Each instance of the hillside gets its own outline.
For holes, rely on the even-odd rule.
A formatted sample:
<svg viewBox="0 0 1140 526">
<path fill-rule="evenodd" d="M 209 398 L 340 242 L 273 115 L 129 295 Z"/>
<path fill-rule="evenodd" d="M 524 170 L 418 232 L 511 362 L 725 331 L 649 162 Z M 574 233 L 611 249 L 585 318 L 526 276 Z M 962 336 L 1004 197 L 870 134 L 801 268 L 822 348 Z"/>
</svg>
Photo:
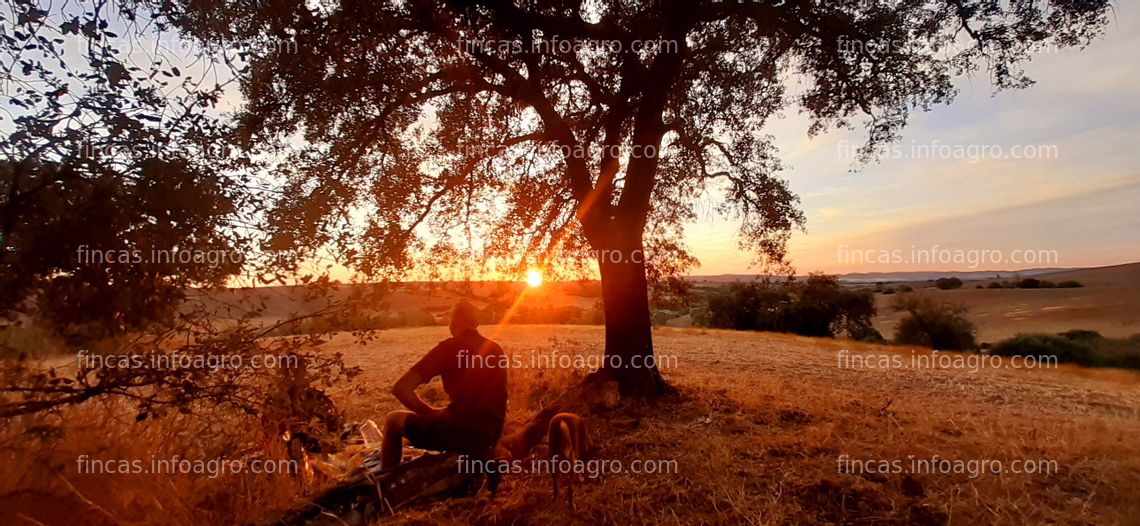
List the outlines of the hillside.
<svg viewBox="0 0 1140 526">
<path fill-rule="evenodd" d="M 1091 285 L 1095 286 L 1140 285 L 1140 263 L 1129 263 L 1119 265 L 1080 269 L 1065 270 L 1042 274 L 1041 278 L 1055 281 L 1072 280 L 1080 281 L 1087 286 Z"/>
<path fill-rule="evenodd" d="M 666 377 L 680 393 L 651 406 L 627 405 L 592 419 L 600 459 L 676 460 L 677 474 L 609 474 L 587 482 L 576 496 L 577 512 L 567 513 L 564 501 L 552 501 L 547 478 L 532 474 L 508 477 L 494 503 L 477 496 L 402 511 L 398 523 L 608 523 L 675 524 L 751 523 L 1002 524 L 1048 523 L 1129 524 L 1140 514 L 1140 446 L 1134 438 L 1140 430 L 1140 374 L 1109 370 L 1086 370 L 1067 366 L 1052 370 L 1000 369 L 909 369 L 879 370 L 839 367 L 842 348 L 868 359 L 894 354 L 908 363 L 911 350 L 782 335 L 666 328 L 656 332 L 656 346 Z M 433 342 L 446 336 L 443 327 L 384 331 L 375 343 L 362 348 L 342 335 L 327 345 L 365 368 L 365 379 L 381 392 Z M 1059 471 L 1050 475 L 886 474 L 840 472 L 841 459 L 908 459 L 921 458 L 994 460 L 1004 462 L 1054 460 Z M 600 353 L 602 330 L 591 327 L 508 327 L 497 334 L 507 351 L 525 357 L 552 351 L 588 356 Z M 556 393 L 573 372 L 555 369 L 512 369 L 510 419 L 515 422 Z M 354 418 L 376 418 L 397 406 L 389 395 L 354 401 L 347 407 Z"/>
<path fill-rule="evenodd" d="M 655 332 L 657 358 L 677 393 L 650 404 L 625 401 L 587 417 L 596 451 L 591 476 L 577 486 L 574 511 L 551 497 L 548 474 L 524 471 L 506 476 L 498 496 L 459 497 L 400 508 L 387 524 L 1031 524 L 1134 525 L 1140 504 L 1140 373 L 1066 366 L 1051 369 L 963 368 L 948 360 L 935 367 L 911 367 L 911 349 L 773 334 L 662 328 Z M 63 411 L 58 426 L 37 418 L 23 420 L 0 434 L 7 476 L 0 493 L 0 524 L 231 524 L 262 518 L 332 481 L 268 474 L 206 476 L 187 472 L 156 475 L 77 472 L 76 463 L 85 459 L 125 459 L 149 463 L 155 458 L 239 458 L 239 451 L 200 450 L 197 439 L 215 433 L 256 435 L 258 428 L 232 427 L 218 420 L 219 429 L 189 428 L 168 417 L 139 421 L 131 404 L 98 404 Z M 598 326 L 535 326 L 483 327 L 518 362 L 510 371 L 508 432 L 563 391 L 601 351 L 604 334 Z M 350 421 L 379 420 L 399 406 L 389 392 L 396 378 L 447 333 L 444 326 L 385 330 L 363 344 L 342 332 L 322 346 L 364 370 L 355 385 L 333 384 L 328 392 Z M 421 390 L 430 403 L 442 404 L 443 390 L 436 382 Z M 900 367 L 866 367 L 894 359 Z M 577 360 L 539 363 L 540 356 Z M 541 444 L 530 458 L 546 458 Z M 930 360 L 930 350 L 912 353 Z M 965 355 L 939 354 L 944 360 Z M 50 439 L 51 448 L 36 447 Z"/>
<path fill-rule="evenodd" d="M 1041 332 L 1052 333 L 1075 329 L 1095 330 L 1106 336 L 1119 337 L 1140 333 L 1140 262 L 1125 265 L 1073 270 L 1042 274 L 1034 277 L 1053 281 L 1076 280 L 1083 284 L 1083 288 L 1061 289 L 976 289 L 988 285 L 992 280 L 966 281 L 961 289 L 946 291 L 934 289 L 931 283 L 911 283 L 919 292 L 965 305 L 969 310 L 967 317 L 977 325 L 979 342 L 992 342 L 1022 332 Z M 879 313 L 874 325 L 888 337 L 900 316 L 890 308 L 892 296 L 879 294 L 877 298 Z"/>
</svg>

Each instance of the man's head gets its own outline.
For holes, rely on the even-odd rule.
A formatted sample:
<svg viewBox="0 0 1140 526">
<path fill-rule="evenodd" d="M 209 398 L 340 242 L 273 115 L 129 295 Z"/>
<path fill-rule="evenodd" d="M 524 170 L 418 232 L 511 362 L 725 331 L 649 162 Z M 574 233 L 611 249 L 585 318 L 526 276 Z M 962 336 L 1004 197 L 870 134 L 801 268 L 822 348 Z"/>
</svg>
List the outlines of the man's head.
<svg viewBox="0 0 1140 526">
<path fill-rule="evenodd" d="M 455 304 L 451 311 L 449 328 L 452 335 L 457 336 L 469 330 L 477 328 L 479 324 L 478 319 L 478 311 L 474 305 L 464 299 Z"/>
</svg>

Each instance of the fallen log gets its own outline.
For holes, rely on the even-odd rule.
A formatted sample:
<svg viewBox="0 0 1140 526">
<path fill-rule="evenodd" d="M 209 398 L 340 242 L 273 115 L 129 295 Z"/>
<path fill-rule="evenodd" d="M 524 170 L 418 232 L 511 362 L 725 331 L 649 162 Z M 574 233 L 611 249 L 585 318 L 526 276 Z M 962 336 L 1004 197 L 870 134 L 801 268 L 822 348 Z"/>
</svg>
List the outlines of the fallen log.
<svg viewBox="0 0 1140 526">
<path fill-rule="evenodd" d="M 333 525 L 359 525 L 368 523 L 381 516 L 390 514 L 402 505 L 471 491 L 480 476 L 462 472 L 458 467 L 459 455 L 453 453 L 424 455 L 377 476 L 363 467 L 337 484 L 276 515 L 254 523 L 261 526 L 276 525 L 300 526 Z"/>
</svg>

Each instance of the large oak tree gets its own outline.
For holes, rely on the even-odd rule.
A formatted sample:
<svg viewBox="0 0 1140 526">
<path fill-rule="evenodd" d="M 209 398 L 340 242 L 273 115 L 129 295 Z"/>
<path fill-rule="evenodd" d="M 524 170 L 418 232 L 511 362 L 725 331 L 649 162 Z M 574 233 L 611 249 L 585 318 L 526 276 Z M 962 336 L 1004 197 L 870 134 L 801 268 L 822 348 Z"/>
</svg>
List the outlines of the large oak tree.
<svg viewBox="0 0 1140 526">
<path fill-rule="evenodd" d="M 864 123 L 867 133 L 863 161 L 871 159 L 876 148 L 898 138 L 910 112 L 952 101 L 955 76 L 983 71 L 998 89 L 1026 87 L 1031 83 L 1020 67 L 1041 46 L 1084 46 L 1099 35 L 1112 11 L 1109 0 L 862 0 L 686 1 L 478 0 L 474 1 L 182 0 L 154 5 L 181 29 L 211 42 L 243 45 L 252 49 L 239 73 L 246 103 L 237 117 L 248 149 L 281 160 L 274 173 L 284 189 L 268 228 L 282 246 L 335 246 L 373 275 L 395 275 L 442 255 L 504 258 L 518 264 L 550 264 L 561 254 L 592 254 L 601 277 L 605 310 L 607 370 L 628 394 L 656 394 L 665 389 L 657 369 L 630 365 L 653 354 L 647 288 L 651 280 L 677 273 L 693 263 L 681 241 L 682 227 L 704 195 L 719 194 L 717 210 L 738 220 L 741 245 L 769 262 L 783 263 L 788 235 L 804 222 L 796 197 L 778 175 L 781 165 L 764 126 L 788 108 L 801 110 L 811 121 L 810 134 Z"/>
</svg>

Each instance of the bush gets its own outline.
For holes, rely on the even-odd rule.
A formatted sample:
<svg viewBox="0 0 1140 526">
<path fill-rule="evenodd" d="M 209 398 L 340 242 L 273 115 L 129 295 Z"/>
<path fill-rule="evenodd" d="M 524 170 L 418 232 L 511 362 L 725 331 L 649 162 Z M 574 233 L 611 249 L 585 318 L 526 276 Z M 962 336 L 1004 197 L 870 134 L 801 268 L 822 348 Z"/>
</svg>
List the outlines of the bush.
<svg viewBox="0 0 1140 526">
<path fill-rule="evenodd" d="M 962 280 L 957 277 L 952 277 L 948 278 L 940 278 L 935 281 L 935 286 L 942 290 L 951 290 L 961 288 L 963 284 Z"/>
<path fill-rule="evenodd" d="M 903 285 L 899 287 L 897 291 L 900 293 L 904 293 L 913 292 L 914 289 L 911 286 L 907 285 Z"/>
<path fill-rule="evenodd" d="M 1098 331 L 1079 329 L 1074 329 L 1058 334 L 1058 335 L 1067 339 L 1077 341 L 1093 341 L 1103 339 L 1103 337 Z"/>
<path fill-rule="evenodd" d="M 856 339 L 881 337 L 873 328 L 871 322 L 876 313 L 873 294 L 870 290 L 851 290 L 842 287 L 834 276 L 812 274 L 806 281 L 775 284 L 768 282 L 734 283 L 725 290 L 714 294 L 709 298 L 707 314 L 701 317 L 711 327 L 794 333 L 809 336 L 833 336 L 842 333 Z"/>
<path fill-rule="evenodd" d="M 1033 278 L 1026 278 L 1018 281 L 1011 285 L 1015 288 L 1031 289 L 1050 288 L 1056 288 L 1060 286 L 1059 284 L 1048 280 L 1041 280 Z M 1069 282 L 1068 281 L 1064 283 L 1075 283 L 1077 287 L 1082 286 L 1077 282 L 1073 281 Z M 1072 288 L 1071 284 L 1064 288 Z"/>
<path fill-rule="evenodd" d="M 1000 356 L 1032 356 L 1043 357 L 1048 356 L 1057 358 L 1057 362 L 1084 364 L 1090 364 L 1092 351 L 1087 342 L 1072 340 L 1059 335 L 1041 334 L 1018 334 L 1011 338 L 994 343 L 989 354 Z"/>
<path fill-rule="evenodd" d="M 896 324 L 894 340 L 899 343 L 926 346 L 938 350 L 971 350 L 976 348 L 975 329 L 972 323 L 963 317 L 966 311 L 964 307 L 935 301 L 928 297 L 909 294 L 898 297 L 893 307 L 898 311 L 904 311 L 908 313 Z"/>
<path fill-rule="evenodd" d="M 1006 287 L 1000 282 L 998 282 L 994 281 L 996 282 L 992 282 L 986 287 L 989 289 L 1001 289 Z"/>
<path fill-rule="evenodd" d="M 1113 367 L 1133 369 L 1140 369 L 1140 334 L 1125 338 L 1105 338 L 1096 331 L 1084 330 L 1072 330 L 1054 335 L 1048 334 L 1020 334 L 994 344 L 990 354 L 1002 356 L 1046 356 L 1055 357 L 1058 363 L 1071 363 L 1084 366 L 1099 367 Z"/>
<path fill-rule="evenodd" d="M 887 341 L 878 330 L 871 326 L 861 326 L 849 332 L 847 336 L 854 340 L 872 343 L 884 343 Z"/>
<path fill-rule="evenodd" d="M 541 305 L 537 306 L 523 306 L 514 310 L 509 321 L 514 324 L 581 324 L 590 322 L 596 319 L 595 313 L 597 309 L 589 310 L 572 305 L 558 306 Z M 497 309 L 496 314 L 506 313 L 508 309 Z M 496 323 L 500 322 L 501 317 L 491 322 Z"/>
<path fill-rule="evenodd" d="M 1056 288 L 1082 288 L 1083 284 L 1078 281 L 1072 280 L 1066 280 L 1058 283 Z"/>
<path fill-rule="evenodd" d="M 395 313 L 381 312 L 358 312 L 334 314 L 304 319 L 284 324 L 272 330 L 269 335 L 278 336 L 311 335 L 338 332 L 374 331 L 398 327 L 414 327 L 436 325 L 436 320 L 434 316 L 420 311 L 402 312 Z"/>
</svg>

